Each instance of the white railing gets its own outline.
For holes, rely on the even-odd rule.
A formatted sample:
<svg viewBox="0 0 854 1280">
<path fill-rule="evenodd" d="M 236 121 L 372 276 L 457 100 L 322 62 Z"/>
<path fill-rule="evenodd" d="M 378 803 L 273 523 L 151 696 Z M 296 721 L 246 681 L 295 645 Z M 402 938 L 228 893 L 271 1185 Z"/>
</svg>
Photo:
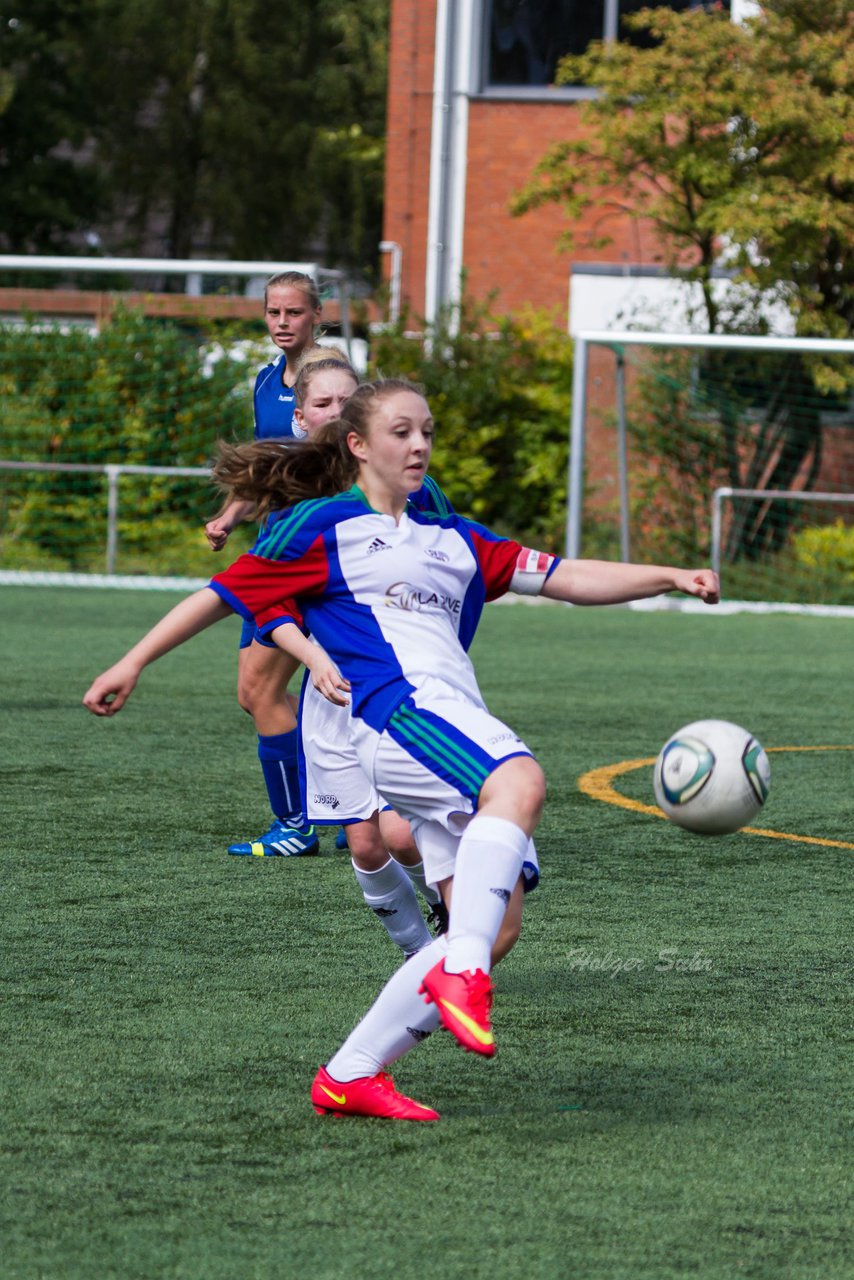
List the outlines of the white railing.
<svg viewBox="0 0 854 1280">
<path fill-rule="evenodd" d="M 266 279 L 276 271 L 300 271 L 321 283 L 327 280 L 338 281 L 343 278 L 343 272 L 319 268 L 316 263 L 291 262 L 281 263 L 259 260 L 238 260 L 108 257 L 93 257 L 62 255 L 28 255 L 0 254 L 0 269 L 28 271 L 119 273 L 150 275 L 180 275 L 186 278 L 185 291 L 191 295 L 201 294 L 201 276 L 235 276 L 247 278 L 261 277 Z"/>
<path fill-rule="evenodd" d="M 41 463 L 22 461 L 0 461 L 0 470 L 17 471 L 102 474 L 107 477 L 107 532 L 105 573 L 115 575 L 118 550 L 119 486 L 122 475 L 156 475 L 178 477 L 199 477 L 210 478 L 210 469 L 205 467 L 183 467 L 150 465 L 108 464 L 98 465 L 66 463 Z"/>
<path fill-rule="evenodd" d="M 844 504 L 854 505 L 854 493 L 825 492 L 793 490 L 776 490 L 729 487 L 724 486 L 714 490 L 712 497 L 711 530 L 711 566 L 720 576 L 722 559 L 722 539 L 723 505 L 724 500 L 730 498 L 753 498 L 768 502 L 782 500 Z"/>
<path fill-rule="evenodd" d="M 339 302 L 341 331 L 349 358 L 353 341 L 350 307 L 350 284 L 347 274 L 341 270 L 322 267 L 312 262 L 287 262 L 249 260 L 95 257 L 58 255 L 30 255 L 0 254 L 0 270 L 88 273 L 125 273 L 135 275 L 183 275 L 186 296 L 201 296 L 203 276 L 228 277 L 241 277 L 247 280 L 257 279 L 264 282 L 273 274 L 288 271 L 299 271 L 313 278 L 320 289 L 327 285 L 334 290 Z"/>
</svg>

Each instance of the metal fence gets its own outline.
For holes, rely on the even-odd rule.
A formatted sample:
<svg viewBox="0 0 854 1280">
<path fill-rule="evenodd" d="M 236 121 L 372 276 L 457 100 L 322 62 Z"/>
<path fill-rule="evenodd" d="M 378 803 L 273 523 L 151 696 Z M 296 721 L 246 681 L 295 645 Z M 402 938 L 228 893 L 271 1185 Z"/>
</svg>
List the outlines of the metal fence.
<svg viewBox="0 0 854 1280">
<path fill-rule="evenodd" d="M 182 467 L 149 465 L 46 463 L 0 460 L 0 470 L 11 471 L 83 473 L 104 475 L 107 479 L 107 527 L 105 561 L 105 573 L 115 575 L 118 550 L 119 489 L 122 476 L 139 475 L 182 477 L 199 477 L 210 479 L 211 471 L 206 467 Z"/>
</svg>

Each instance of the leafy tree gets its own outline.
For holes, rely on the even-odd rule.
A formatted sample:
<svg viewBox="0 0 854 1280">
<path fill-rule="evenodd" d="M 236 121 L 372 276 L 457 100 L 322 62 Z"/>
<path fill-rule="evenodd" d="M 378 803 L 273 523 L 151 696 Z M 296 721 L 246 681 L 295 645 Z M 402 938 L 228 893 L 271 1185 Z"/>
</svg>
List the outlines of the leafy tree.
<svg viewBox="0 0 854 1280">
<path fill-rule="evenodd" d="M 238 257 L 299 258 L 319 254 L 329 261 L 361 265 L 375 257 L 379 239 L 384 102 L 386 0 L 372 0 L 357 7 L 327 0 L 311 6 L 291 0 L 275 9 L 253 0 L 104 0 L 114 54 L 105 66 L 104 91 L 115 105 L 99 137 L 99 151 L 125 200 L 129 231 L 137 239 L 162 224 L 169 255 L 188 256 L 197 248 Z"/>
<path fill-rule="evenodd" d="M 251 365 L 228 359 L 206 361 L 207 348 L 196 335 L 171 322 L 154 323 L 137 313 L 120 311 L 97 336 L 77 327 L 61 334 L 38 325 L 0 327 L 0 440 L 15 460 L 104 467 L 109 463 L 191 467 L 207 465 L 217 438 L 245 438 L 252 418 Z M 106 503 L 104 476 L 94 472 L 11 473 L 4 480 L 0 502 L 0 563 L 89 570 L 102 568 Z M 200 525 L 218 503 L 209 486 L 197 478 L 127 478 L 122 481 L 120 536 L 123 568 L 129 572 L 128 554 L 164 570 L 173 555 L 178 565 L 204 546 Z"/>
<path fill-rule="evenodd" d="M 709 332 L 763 327 L 756 303 L 777 298 L 790 308 L 800 335 L 849 336 L 854 316 L 854 170 L 850 142 L 854 126 L 854 12 L 850 0 L 767 0 L 760 15 L 744 25 L 733 24 L 723 12 L 644 10 L 626 19 L 626 25 L 651 37 L 650 47 L 596 43 L 583 55 L 562 61 L 559 80 L 592 85 L 598 96 L 583 107 L 584 135 L 551 147 L 513 207 L 517 213 L 557 200 L 571 222 L 563 241 L 568 248 L 579 241 L 573 224 L 594 208 L 599 212 L 588 245 L 608 243 L 603 229 L 614 213 L 649 222 L 659 233 L 659 258 L 673 274 L 699 284 Z M 740 486 L 762 474 L 766 488 L 788 488 L 805 471 L 808 487 L 817 475 L 821 456 L 821 423 L 816 408 L 800 413 L 797 406 L 813 401 L 802 392 L 812 380 L 828 390 L 841 390 L 842 376 L 825 363 L 818 367 L 790 358 L 785 368 L 790 394 L 777 396 L 762 418 L 751 417 L 753 450 L 746 450 L 744 421 L 731 387 L 719 402 L 728 483 Z M 780 544 L 786 528 L 765 521 L 759 509 L 746 510 L 731 553 L 757 557 Z M 723 261 L 745 286 L 735 307 L 720 304 L 711 275 Z M 725 386 L 720 356 L 705 357 L 711 383 Z"/>
<path fill-rule="evenodd" d="M 87 70 L 89 56 L 79 34 L 92 23 L 99 0 L 29 0 L 11 5 L 0 18 L 0 247 L 4 252 L 62 251 L 68 248 L 70 233 L 91 226 L 102 208 L 104 196 L 95 167 L 80 152 L 98 116 L 98 105 Z"/>
<path fill-rule="evenodd" d="M 274 8 L 255 0 L 29 0 L 11 34 L 3 27 L 0 66 L 0 105 L 14 88 L 0 124 L 0 165 L 19 175 L 0 199 L 0 232 L 14 248 L 50 249 L 63 237 L 95 227 L 110 252 L 153 252 L 178 258 L 196 255 L 283 259 L 319 258 L 328 264 L 362 268 L 375 261 L 380 240 L 388 0 L 319 0 L 314 4 L 285 0 Z"/>
</svg>

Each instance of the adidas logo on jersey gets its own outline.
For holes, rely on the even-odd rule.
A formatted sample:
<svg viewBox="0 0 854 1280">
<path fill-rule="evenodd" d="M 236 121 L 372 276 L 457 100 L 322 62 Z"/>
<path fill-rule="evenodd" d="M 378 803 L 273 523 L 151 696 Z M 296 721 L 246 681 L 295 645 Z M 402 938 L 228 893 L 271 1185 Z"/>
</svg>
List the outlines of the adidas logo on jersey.
<svg viewBox="0 0 854 1280">
<path fill-rule="evenodd" d="M 378 552 L 391 549 L 390 545 L 379 537 L 376 537 L 369 546 L 366 553 L 368 556 Z"/>
</svg>

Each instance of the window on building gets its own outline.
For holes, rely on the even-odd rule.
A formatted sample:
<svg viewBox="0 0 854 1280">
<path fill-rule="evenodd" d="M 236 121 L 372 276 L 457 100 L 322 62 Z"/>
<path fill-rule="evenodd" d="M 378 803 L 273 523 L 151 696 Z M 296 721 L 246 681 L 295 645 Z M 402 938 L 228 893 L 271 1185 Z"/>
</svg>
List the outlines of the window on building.
<svg viewBox="0 0 854 1280">
<path fill-rule="evenodd" d="M 637 44 L 648 43 L 648 37 L 624 31 L 620 22 L 624 16 L 655 3 L 655 0 L 486 0 L 485 47 L 484 88 L 543 88 L 554 84 L 557 65 L 562 56 L 582 53 L 594 39 L 625 39 Z M 668 7 L 678 10 L 709 7 L 709 0 L 671 0 Z M 728 12 L 731 4 L 726 0 L 723 6 Z"/>
</svg>

